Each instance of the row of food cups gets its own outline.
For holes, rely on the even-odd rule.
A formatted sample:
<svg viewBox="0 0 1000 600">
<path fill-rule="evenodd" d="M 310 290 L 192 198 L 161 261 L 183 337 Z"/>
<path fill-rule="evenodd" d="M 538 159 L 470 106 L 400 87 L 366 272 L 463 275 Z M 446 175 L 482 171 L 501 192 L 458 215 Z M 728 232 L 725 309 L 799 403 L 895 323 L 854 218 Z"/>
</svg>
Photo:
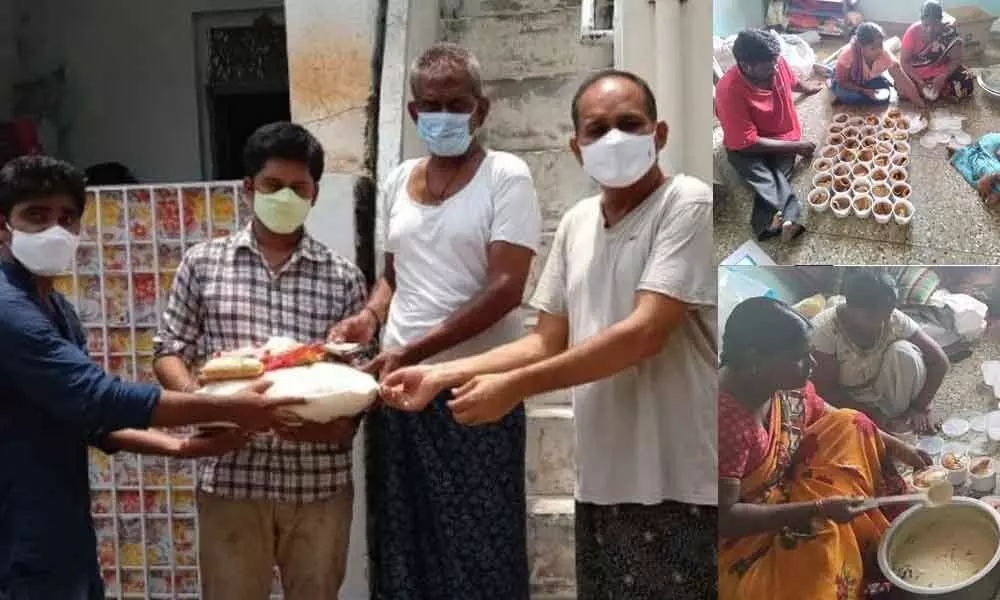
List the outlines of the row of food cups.
<svg viewBox="0 0 1000 600">
<path fill-rule="evenodd" d="M 809 206 L 816 212 L 824 212 L 829 209 L 838 218 L 845 218 L 853 213 L 858 219 L 866 219 L 872 215 L 878 224 L 886 224 L 891 220 L 900 225 L 908 225 L 915 211 L 913 204 L 906 198 L 909 194 L 909 184 L 902 183 L 893 187 L 901 192 L 905 191 L 900 197 L 891 192 L 887 195 L 881 195 L 890 190 L 884 185 L 873 187 L 871 193 L 863 192 L 850 193 L 846 192 L 833 193 L 830 189 L 822 187 L 813 188 L 808 197 Z M 880 195 L 875 195 L 876 189 Z"/>
<path fill-rule="evenodd" d="M 947 479 L 954 487 L 970 486 L 973 491 L 983 493 L 993 492 L 996 486 L 996 471 L 994 461 L 991 457 L 982 457 L 972 458 L 967 453 L 955 452 L 946 452 L 941 456 L 940 465 L 934 465 L 915 475 L 912 482 L 912 487 L 918 491 L 923 491 L 935 483 Z"/>
<path fill-rule="evenodd" d="M 839 131 L 848 128 L 862 128 L 869 127 L 886 130 L 895 130 L 908 132 L 911 126 L 911 121 L 896 108 L 890 108 L 883 117 L 872 113 L 864 116 L 852 116 L 845 113 L 839 113 L 833 116 L 830 129 Z"/>
<path fill-rule="evenodd" d="M 831 165 L 835 162 L 866 164 L 871 167 L 889 168 L 891 166 L 901 166 L 906 167 L 909 163 L 909 159 L 911 147 L 909 143 L 904 141 L 890 142 L 876 142 L 872 145 L 854 148 L 832 145 L 827 145 L 820 150 L 819 155 L 813 162 L 813 169 L 819 172 L 824 170 L 824 165 Z"/>
</svg>

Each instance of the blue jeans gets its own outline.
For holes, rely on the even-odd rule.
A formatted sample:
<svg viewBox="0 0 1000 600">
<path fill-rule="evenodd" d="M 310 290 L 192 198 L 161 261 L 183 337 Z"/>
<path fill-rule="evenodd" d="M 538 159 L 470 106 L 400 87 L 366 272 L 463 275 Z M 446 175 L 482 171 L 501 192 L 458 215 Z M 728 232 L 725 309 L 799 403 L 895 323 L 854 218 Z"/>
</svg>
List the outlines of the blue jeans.
<svg viewBox="0 0 1000 600">
<path fill-rule="evenodd" d="M 862 84 L 863 88 L 877 90 L 882 89 L 886 89 L 890 90 L 890 96 L 888 100 L 880 102 L 872 99 L 860 92 L 846 89 L 839 85 L 835 79 L 831 85 L 831 90 L 836 98 L 843 104 L 852 105 L 865 105 L 884 104 L 893 100 L 896 94 L 893 86 L 893 82 L 886 76 L 879 76 Z"/>
</svg>

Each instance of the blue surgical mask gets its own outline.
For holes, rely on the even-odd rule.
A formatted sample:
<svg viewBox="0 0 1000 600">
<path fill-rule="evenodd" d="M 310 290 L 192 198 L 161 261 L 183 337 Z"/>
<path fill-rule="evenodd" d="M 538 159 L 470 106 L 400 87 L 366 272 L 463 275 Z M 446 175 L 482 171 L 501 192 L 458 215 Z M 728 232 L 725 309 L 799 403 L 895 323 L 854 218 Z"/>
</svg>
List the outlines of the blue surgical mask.
<svg viewBox="0 0 1000 600">
<path fill-rule="evenodd" d="M 418 134 L 429 152 L 433 155 L 441 157 L 454 157 L 463 155 L 467 152 L 471 144 L 473 137 L 469 126 L 472 113 L 451 113 L 437 112 L 435 113 L 418 113 L 417 124 Z"/>
</svg>

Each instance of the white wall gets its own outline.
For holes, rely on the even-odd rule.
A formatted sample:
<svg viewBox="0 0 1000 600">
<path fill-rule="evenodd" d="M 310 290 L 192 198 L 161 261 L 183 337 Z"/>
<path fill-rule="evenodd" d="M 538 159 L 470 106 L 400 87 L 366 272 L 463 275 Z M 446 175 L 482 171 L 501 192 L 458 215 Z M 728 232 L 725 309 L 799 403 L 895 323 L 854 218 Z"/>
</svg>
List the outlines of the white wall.
<svg viewBox="0 0 1000 600">
<path fill-rule="evenodd" d="M 904 23 L 908 24 L 919 20 L 923 0 L 866 0 L 861 3 L 860 8 L 866 19 L 876 21 L 900 24 Z M 995 15 L 1000 16 L 1000 0 L 942 0 L 942 4 L 946 10 L 950 7 L 976 5 Z"/>
<path fill-rule="evenodd" d="M 192 16 L 196 11 L 237 10 L 281 6 L 281 0 L 51 0 L 31 0 L 29 18 L 22 37 L 27 45 L 20 75 L 29 77 L 50 71 L 65 60 L 70 85 L 65 104 L 72 126 L 68 145 L 69 157 L 82 167 L 106 161 L 123 161 L 144 181 L 189 181 L 202 179 L 199 140 L 194 31 Z M 3 12 L 0 11 L 0 45 L 3 39 Z"/>
</svg>

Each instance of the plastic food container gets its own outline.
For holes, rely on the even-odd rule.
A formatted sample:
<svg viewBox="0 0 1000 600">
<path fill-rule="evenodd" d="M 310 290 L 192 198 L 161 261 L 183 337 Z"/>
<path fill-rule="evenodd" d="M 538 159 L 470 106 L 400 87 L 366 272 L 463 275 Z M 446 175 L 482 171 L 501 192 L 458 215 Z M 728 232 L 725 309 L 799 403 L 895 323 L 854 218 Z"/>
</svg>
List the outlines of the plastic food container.
<svg viewBox="0 0 1000 600">
<path fill-rule="evenodd" d="M 913 217 L 915 210 L 913 205 L 908 201 L 902 200 L 894 203 L 893 208 L 893 220 L 899 225 L 904 226 L 909 224 Z"/>
<path fill-rule="evenodd" d="M 834 195 L 830 203 L 830 208 L 831 210 L 837 218 L 845 218 L 850 215 L 852 208 L 852 199 L 850 194 L 846 193 L 840 193 Z"/>
<path fill-rule="evenodd" d="M 979 457 L 971 460 L 970 467 L 971 486 L 974 491 L 982 493 L 988 493 L 993 492 L 996 486 L 996 477 L 995 462 L 992 457 Z"/>
<path fill-rule="evenodd" d="M 822 187 L 818 187 L 809 192 L 808 198 L 808 204 L 815 212 L 825 212 L 829 206 L 830 198 L 830 191 L 827 189 Z"/>
<path fill-rule="evenodd" d="M 860 219 L 866 219 L 871 215 L 873 208 L 871 195 L 865 194 L 855 194 L 852 203 L 852 209 L 856 217 Z"/>
<path fill-rule="evenodd" d="M 891 201 L 883 198 L 875 200 L 872 209 L 875 220 L 878 224 L 886 224 L 893 219 L 893 206 Z"/>
<path fill-rule="evenodd" d="M 894 182 L 891 187 L 891 191 L 894 202 L 905 201 L 909 201 L 911 195 L 912 189 L 908 183 L 902 182 Z"/>
</svg>

